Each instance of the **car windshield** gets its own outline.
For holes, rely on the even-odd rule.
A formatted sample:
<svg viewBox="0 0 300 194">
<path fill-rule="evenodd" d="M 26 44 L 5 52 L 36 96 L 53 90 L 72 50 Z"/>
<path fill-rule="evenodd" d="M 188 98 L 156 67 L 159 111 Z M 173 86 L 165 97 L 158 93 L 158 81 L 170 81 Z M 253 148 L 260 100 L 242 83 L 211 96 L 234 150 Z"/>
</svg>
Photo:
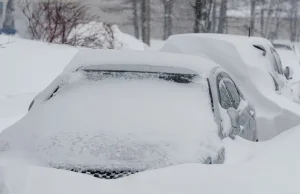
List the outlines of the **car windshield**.
<svg viewBox="0 0 300 194">
<path fill-rule="evenodd" d="M 79 70 L 77 73 L 73 73 L 63 86 L 48 100 L 41 106 L 37 106 L 28 113 L 28 120 L 24 120 L 22 124 L 22 131 L 17 132 L 11 129 L 0 136 L 0 143 L 4 138 L 8 143 L 10 148 L 25 149 L 35 148 L 35 154 L 53 165 L 90 166 L 98 166 L 108 168 L 122 167 L 148 168 L 158 167 L 175 164 L 194 162 L 203 162 L 214 147 L 205 144 L 220 145 L 207 139 L 219 140 L 217 133 L 218 129 L 212 112 L 207 80 L 197 75 L 159 72 L 144 72 Z M 14 132 L 23 137 L 18 142 L 10 134 Z M 186 134 L 183 140 L 182 131 Z M 35 123 L 33 128 L 30 123 Z"/>
</svg>

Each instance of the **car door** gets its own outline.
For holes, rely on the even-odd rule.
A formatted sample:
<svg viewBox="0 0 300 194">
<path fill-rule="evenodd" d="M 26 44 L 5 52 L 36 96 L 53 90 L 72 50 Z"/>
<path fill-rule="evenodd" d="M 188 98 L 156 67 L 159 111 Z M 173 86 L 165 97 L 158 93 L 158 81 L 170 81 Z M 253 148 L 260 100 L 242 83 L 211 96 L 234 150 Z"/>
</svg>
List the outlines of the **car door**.
<svg viewBox="0 0 300 194">
<path fill-rule="evenodd" d="M 253 106 L 247 101 L 234 82 L 229 76 L 226 72 L 217 72 L 215 79 L 216 79 L 216 85 L 218 102 L 217 106 L 218 116 L 223 137 L 229 136 L 234 137 L 232 136 L 238 135 L 246 139 L 254 141 L 256 140 L 256 130 L 255 111 Z"/>
</svg>

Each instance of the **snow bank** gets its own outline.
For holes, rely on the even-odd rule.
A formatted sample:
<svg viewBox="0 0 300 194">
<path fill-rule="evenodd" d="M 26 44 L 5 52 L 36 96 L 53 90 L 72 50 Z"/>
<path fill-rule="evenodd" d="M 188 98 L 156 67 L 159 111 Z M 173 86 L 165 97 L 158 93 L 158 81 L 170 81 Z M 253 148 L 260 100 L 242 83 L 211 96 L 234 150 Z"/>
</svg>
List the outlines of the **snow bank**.
<svg viewBox="0 0 300 194">
<path fill-rule="evenodd" d="M 212 194 L 226 193 L 235 194 L 263 194 L 267 193 L 278 194 L 295 194 L 300 192 L 299 184 L 300 172 L 299 164 L 300 158 L 298 152 L 300 133 L 300 128 L 298 127 L 282 134 L 274 139 L 264 143 L 259 143 L 249 142 L 242 139 L 238 139 L 234 141 L 228 139 L 224 142 L 231 153 L 227 158 L 231 158 L 231 164 L 219 165 L 185 164 L 157 170 L 148 171 L 117 180 L 103 180 L 90 177 L 91 176 L 71 172 L 33 166 L 29 166 L 23 163 L 10 163 L 0 168 L 0 183 L 2 177 L 2 189 L 8 191 L 8 194 L 23 194 L 27 193 L 34 194 L 57 194 L 70 193 L 75 194 L 92 193 L 109 193 L 122 194 L 149 193 L 186 194 L 184 193 L 195 194 L 203 193 Z M 232 158 L 241 153 L 244 155 L 237 159 Z"/>
<path fill-rule="evenodd" d="M 112 25 L 101 22 L 91 22 L 83 25 L 79 25 L 70 33 L 69 38 L 71 43 L 72 41 L 72 45 L 90 48 L 97 49 L 115 49 L 136 50 L 144 50 L 146 46 L 143 42 L 128 34 L 121 32 L 117 25 Z M 57 43 L 60 43 L 60 40 L 58 38 Z"/>
</svg>

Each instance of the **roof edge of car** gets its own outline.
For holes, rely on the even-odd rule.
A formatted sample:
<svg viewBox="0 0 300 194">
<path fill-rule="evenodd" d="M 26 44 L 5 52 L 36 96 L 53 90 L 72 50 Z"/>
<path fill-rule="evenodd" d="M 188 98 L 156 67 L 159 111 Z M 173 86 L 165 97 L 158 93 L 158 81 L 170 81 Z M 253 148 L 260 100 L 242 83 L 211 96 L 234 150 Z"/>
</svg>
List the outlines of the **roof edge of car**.
<svg viewBox="0 0 300 194">
<path fill-rule="evenodd" d="M 91 71 L 115 71 L 134 72 L 143 72 L 160 73 L 164 73 L 183 74 L 198 74 L 198 73 L 194 71 L 187 68 L 179 67 L 161 66 L 141 65 L 130 65 L 128 64 L 124 65 L 122 64 L 118 65 L 114 64 L 110 64 L 108 65 L 90 65 L 84 66 L 78 69 L 78 70 Z"/>
</svg>

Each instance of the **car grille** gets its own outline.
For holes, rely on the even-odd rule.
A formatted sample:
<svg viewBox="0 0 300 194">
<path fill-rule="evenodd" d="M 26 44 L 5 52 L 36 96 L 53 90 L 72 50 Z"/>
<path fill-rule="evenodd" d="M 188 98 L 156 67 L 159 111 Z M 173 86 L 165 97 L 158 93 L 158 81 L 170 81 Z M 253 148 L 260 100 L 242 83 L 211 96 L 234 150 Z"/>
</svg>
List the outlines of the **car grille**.
<svg viewBox="0 0 300 194">
<path fill-rule="evenodd" d="M 62 169 L 74 172 L 86 174 L 97 178 L 104 179 L 116 179 L 125 177 L 139 172 L 141 171 L 137 170 L 113 170 L 105 169 L 107 170 L 99 169 L 85 169 L 67 168 L 59 168 L 57 169 Z"/>
</svg>

